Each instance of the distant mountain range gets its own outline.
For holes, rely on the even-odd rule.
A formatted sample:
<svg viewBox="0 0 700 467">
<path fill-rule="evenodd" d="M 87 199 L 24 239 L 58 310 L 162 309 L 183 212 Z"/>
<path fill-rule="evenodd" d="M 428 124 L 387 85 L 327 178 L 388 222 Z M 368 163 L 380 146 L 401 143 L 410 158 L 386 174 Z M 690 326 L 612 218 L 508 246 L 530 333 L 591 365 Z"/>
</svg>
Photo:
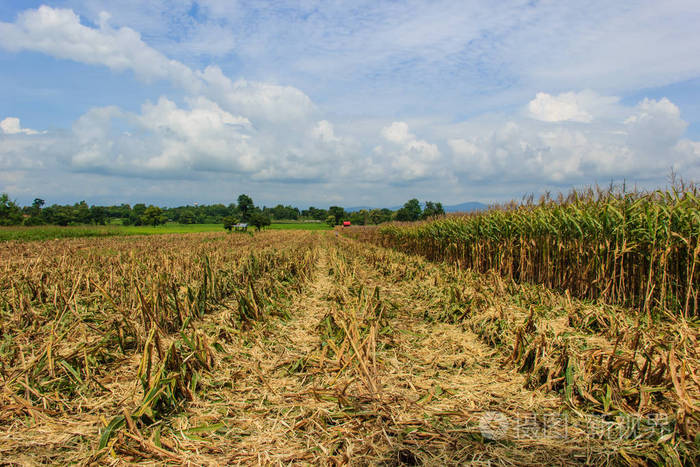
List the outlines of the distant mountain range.
<svg viewBox="0 0 700 467">
<path fill-rule="evenodd" d="M 454 205 L 443 205 L 444 210 L 448 213 L 457 212 L 469 212 L 481 210 L 484 210 L 489 206 L 485 204 L 480 202 L 470 201 L 472 202 L 466 202 Z M 345 208 L 345 212 L 356 212 L 362 210 L 366 210 L 379 209 L 375 207 L 365 206 L 356 206 L 354 207 Z M 403 206 L 394 206 L 388 208 L 392 210 L 393 211 L 401 208 Z"/>
<path fill-rule="evenodd" d="M 465 202 L 460 204 L 445 206 L 443 206 L 446 212 L 470 212 L 488 209 L 488 205 L 484 204 L 484 203 L 472 201 L 473 202 Z"/>
</svg>

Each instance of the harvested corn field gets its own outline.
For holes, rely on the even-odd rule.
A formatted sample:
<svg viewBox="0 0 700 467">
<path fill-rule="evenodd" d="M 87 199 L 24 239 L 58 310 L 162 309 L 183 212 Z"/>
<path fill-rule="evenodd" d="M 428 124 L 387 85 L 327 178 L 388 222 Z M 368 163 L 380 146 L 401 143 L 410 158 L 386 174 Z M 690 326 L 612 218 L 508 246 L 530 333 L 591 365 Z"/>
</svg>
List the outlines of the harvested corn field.
<svg viewBox="0 0 700 467">
<path fill-rule="evenodd" d="M 328 233 L 294 231 L 249 235 L 199 234 L 123 238 L 75 239 L 0 245 L 0 379 L 0 459 L 13 464 L 283 464 L 424 465 L 601 464 L 693 464 L 698 459 L 698 323 L 677 313 L 645 323 L 630 309 L 584 302 L 539 286 L 520 284 L 492 273 L 483 274 Z"/>
</svg>

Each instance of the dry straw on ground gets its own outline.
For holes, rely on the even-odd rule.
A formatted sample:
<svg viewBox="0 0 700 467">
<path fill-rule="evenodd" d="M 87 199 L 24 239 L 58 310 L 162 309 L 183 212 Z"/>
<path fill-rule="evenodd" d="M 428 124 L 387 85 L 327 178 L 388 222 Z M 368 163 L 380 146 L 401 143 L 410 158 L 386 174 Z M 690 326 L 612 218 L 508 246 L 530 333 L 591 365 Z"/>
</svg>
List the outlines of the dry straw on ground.
<svg viewBox="0 0 700 467">
<path fill-rule="evenodd" d="M 483 276 L 351 240 L 320 233 L 270 232 L 257 235 L 198 234 L 157 237 L 74 240 L 0 245 L 0 309 L 2 313 L 0 353 L 0 457 L 7 463 L 271 464 L 449 464 L 692 463 L 697 455 L 697 326 L 681 317 L 638 328 L 633 314 L 619 309 L 585 304 L 538 287 L 516 285 L 495 276 Z M 631 421 L 648 420 L 651 412 L 666 412 L 669 422 L 639 425 L 634 433 L 620 429 Z"/>
</svg>

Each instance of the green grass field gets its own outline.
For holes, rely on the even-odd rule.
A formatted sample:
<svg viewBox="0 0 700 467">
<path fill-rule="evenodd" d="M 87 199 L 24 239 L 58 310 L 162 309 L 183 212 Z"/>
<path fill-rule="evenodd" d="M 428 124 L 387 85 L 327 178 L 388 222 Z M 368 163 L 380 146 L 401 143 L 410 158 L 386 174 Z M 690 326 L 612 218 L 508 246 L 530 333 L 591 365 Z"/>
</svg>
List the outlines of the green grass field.
<svg viewBox="0 0 700 467">
<path fill-rule="evenodd" d="M 118 225 L 96 226 L 69 226 L 65 227 L 55 226 L 13 227 L 0 227 L 0 242 L 13 240 L 20 241 L 35 241 L 77 237 L 98 237 L 136 235 L 170 234 L 224 231 L 222 224 L 182 224 L 170 223 L 156 227 L 144 226 L 122 226 Z M 274 223 L 266 230 L 329 230 L 328 224 L 322 223 L 299 223 Z M 254 227 L 249 230 L 255 232 Z"/>
<path fill-rule="evenodd" d="M 106 226 L 71 226 L 67 227 L 53 226 L 35 226 L 31 227 L 0 227 L 0 242 L 15 240 L 20 241 L 34 241 L 76 237 L 104 237 L 125 234 L 120 227 Z"/>
</svg>

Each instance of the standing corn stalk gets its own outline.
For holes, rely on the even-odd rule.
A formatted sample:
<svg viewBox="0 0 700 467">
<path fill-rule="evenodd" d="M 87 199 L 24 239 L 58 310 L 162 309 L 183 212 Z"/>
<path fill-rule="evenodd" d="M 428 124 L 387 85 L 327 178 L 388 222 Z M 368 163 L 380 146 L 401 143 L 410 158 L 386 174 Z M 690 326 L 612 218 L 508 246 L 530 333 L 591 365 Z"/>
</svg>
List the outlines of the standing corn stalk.
<svg viewBox="0 0 700 467">
<path fill-rule="evenodd" d="M 367 237 L 379 244 L 422 255 L 434 260 L 446 260 L 480 272 L 494 270 L 504 277 L 520 282 L 537 283 L 569 292 L 572 296 L 634 307 L 651 318 L 652 309 L 670 310 L 686 317 L 699 314 L 698 304 L 700 245 L 700 204 L 696 185 L 689 185 L 656 192 L 630 192 L 598 189 L 572 193 L 555 201 L 546 196 L 537 203 L 512 204 L 493 208 L 487 212 L 447 217 L 423 223 L 394 223 L 368 232 Z"/>
</svg>

